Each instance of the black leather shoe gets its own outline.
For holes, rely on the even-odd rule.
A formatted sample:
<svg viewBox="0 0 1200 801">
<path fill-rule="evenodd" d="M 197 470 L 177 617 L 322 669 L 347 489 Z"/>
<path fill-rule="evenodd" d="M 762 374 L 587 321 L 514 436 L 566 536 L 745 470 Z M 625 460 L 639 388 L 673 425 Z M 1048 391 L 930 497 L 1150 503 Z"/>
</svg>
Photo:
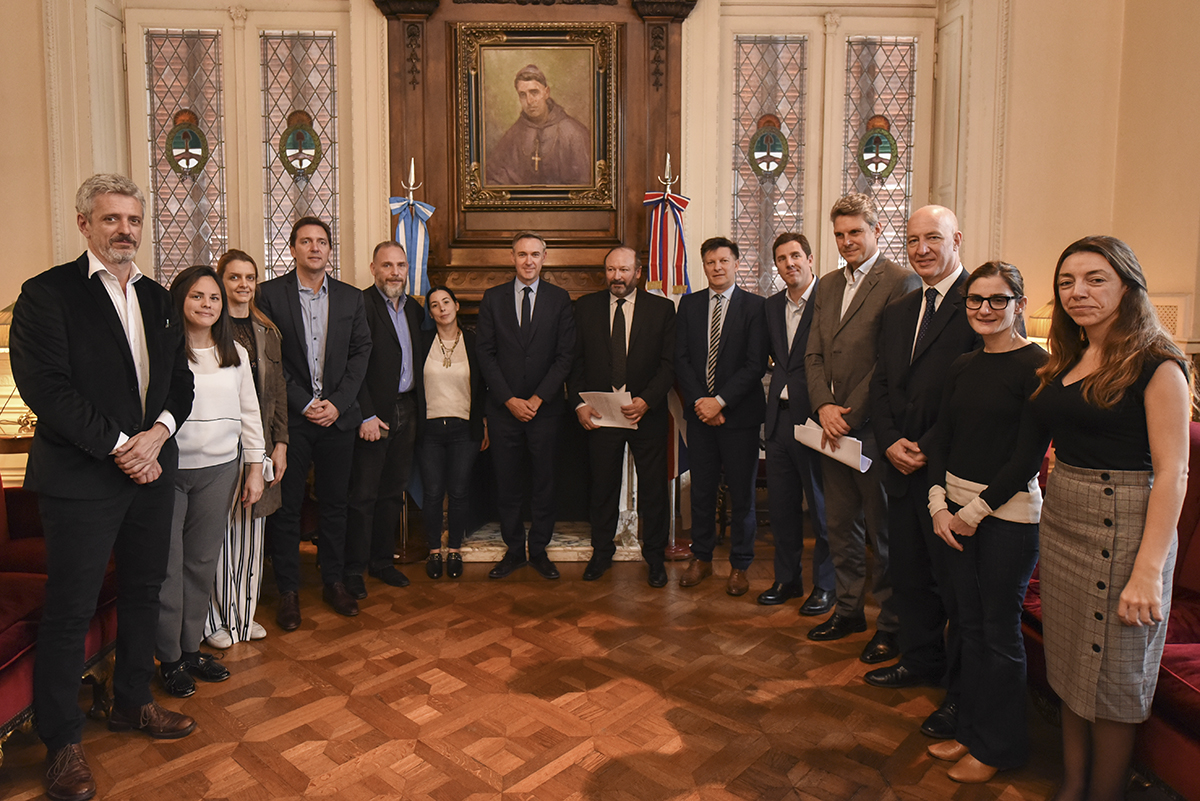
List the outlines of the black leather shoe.
<svg viewBox="0 0 1200 801">
<path fill-rule="evenodd" d="M 195 678 L 211 683 L 222 682 L 230 677 L 230 671 L 219 662 L 219 657 L 209 653 L 200 652 L 193 658 L 188 658 L 184 660 L 188 673 Z"/>
<path fill-rule="evenodd" d="M 443 575 L 443 560 L 440 552 L 431 552 L 427 558 L 425 568 L 425 572 L 430 579 L 437 580 Z"/>
<path fill-rule="evenodd" d="M 525 566 L 527 562 L 523 553 L 519 554 L 510 550 L 505 555 L 489 572 L 489 578 L 496 579 L 500 579 L 506 577 L 521 567 Z"/>
<path fill-rule="evenodd" d="M 356 616 L 359 612 L 357 601 L 350 595 L 343 583 L 339 582 L 325 584 L 323 590 L 323 599 L 337 614 L 345 616 Z"/>
<path fill-rule="evenodd" d="M 611 559 L 606 557 L 593 555 L 587 564 L 582 576 L 583 581 L 595 581 L 602 577 L 611 567 Z"/>
<path fill-rule="evenodd" d="M 779 605 L 784 603 L 789 599 L 797 597 L 803 593 L 802 587 L 796 583 L 784 583 L 776 582 L 768 589 L 760 594 L 757 598 L 757 603 L 761 605 Z"/>
<path fill-rule="evenodd" d="M 406 587 L 410 585 L 410 580 L 392 564 L 378 570 L 369 570 L 368 575 L 381 581 L 390 586 L 397 587 Z"/>
<path fill-rule="evenodd" d="M 819 616 L 827 613 L 833 609 L 836 600 L 834 591 L 815 587 L 801 606 L 799 612 L 802 616 Z"/>
<path fill-rule="evenodd" d="M 192 696 L 196 691 L 195 683 L 188 671 L 188 663 L 181 661 L 169 668 L 160 665 L 160 673 L 165 691 L 171 696 L 179 698 L 186 698 Z"/>
<path fill-rule="evenodd" d="M 859 658 L 863 662 L 867 664 L 876 664 L 896 658 L 900 654 L 896 634 L 881 631 L 877 631 L 864 648 Z"/>
<path fill-rule="evenodd" d="M 864 675 L 864 679 L 867 683 L 877 687 L 895 689 L 923 685 L 929 685 L 936 686 L 939 682 L 938 678 L 916 672 L 901 663 L 871 670 Z"/>
<path fill-rule="evenodd" d="M 663 564 L 649 564 L 648 581 L 649 586 L 656 588 L 662 588 L 667 584 L 668 580 L 667 572 Z"/>
<path fill-rule="evenodd" d="M 554 580 L 560 578 L 560 573 L 554 564 L 544 552 L 543 553 L 529 557 L 529 564 L 544 578 L 548 580 Z"/>
<path fill-rule="evenodd" d="M 949 739 L 956 736 L 957 728 L 957 704 L 952 702 L 948 703 L 944 702 L 939 708 L 929 715 L 920 728 L 922 733 L 935 739 Z"/>
<path fill-rule="evenodd" d="M 831 641 L 841 639 L 852 634 L 866 631 L 865 616 L 843 616 L 835 612 L 828 620 L 810 630 L 807 635 L 808 640 L 821 641 Z"/>
<path fill-rule="evenodd" d="M 344 583 L 347 592 L 357 600 L 367 599 L 368 593 L 362 575 L 356 574 L 344 576 Z"/>
<path fill-rule="evenodd" d="M 452 552 L 448 554 L 446 561 L 446 575 L 452 579 L 456 579 L 462 576 L 463 572 L 463 560 L 460 552 Z"/>
<path fill-rule="evenodd" d="M 301 617 L 298 592 L 281 592 L 278 602 L 276 621 L 278 626 L 285 631 L 292 631 L 299 628 L 301 624 Z"/>
</svg>

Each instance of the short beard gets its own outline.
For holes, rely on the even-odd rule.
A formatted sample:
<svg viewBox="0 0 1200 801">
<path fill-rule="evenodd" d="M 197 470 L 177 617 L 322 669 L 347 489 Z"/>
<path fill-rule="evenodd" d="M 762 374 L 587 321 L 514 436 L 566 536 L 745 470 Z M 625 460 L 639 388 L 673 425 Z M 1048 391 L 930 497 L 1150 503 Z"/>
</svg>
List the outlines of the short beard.
<svg viewBox="0 0 1200 801">
<path fill-rule="evenodd" d="M 386 283 L 381 287 L 381 289 L 385 296 L 389 299 L 395 300 L 404 295 L 404 287 L 401 285 Z"/>
<path fill-rule="evenodd" d="M 110 245 L 101 248 L 101 256 L 110 263 L 115 264 L 125 264 L 133 262 L 136 255 L 137 247 L 135 243 L 133 250 L 119 250 Z"/>
</svg>

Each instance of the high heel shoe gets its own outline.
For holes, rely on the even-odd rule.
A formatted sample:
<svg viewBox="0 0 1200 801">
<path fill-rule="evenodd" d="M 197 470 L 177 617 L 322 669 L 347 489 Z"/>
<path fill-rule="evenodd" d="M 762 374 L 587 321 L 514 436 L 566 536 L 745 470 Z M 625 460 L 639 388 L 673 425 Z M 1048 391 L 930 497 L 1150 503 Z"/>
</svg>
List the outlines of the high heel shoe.
<svg viewBox="0 0 1200 801">
<path fill-rule="evenodd" d="M 463 571 L 463 562 L 461 553 L 457 552 L 452 552 L 448 554 L 446 561 L 446 573 L 449 578 L 456 579 L 462 575 Z"/>
<path fill-rule="evenodd" d="M 972 755 L 968 754 L 948 770 L 948 776 L 953 780 L 960 783 L 986 783 L 994 777 L 999 769 L 982 763 Z"/>
<path fill-rule="evenodd" d="M 425 569 L 427 576 L 431 579 L 437 579 L 441 577 L 443 573 L 443 562 L 441 552 L 431 552 L 427 559 Z"/>
</svg>

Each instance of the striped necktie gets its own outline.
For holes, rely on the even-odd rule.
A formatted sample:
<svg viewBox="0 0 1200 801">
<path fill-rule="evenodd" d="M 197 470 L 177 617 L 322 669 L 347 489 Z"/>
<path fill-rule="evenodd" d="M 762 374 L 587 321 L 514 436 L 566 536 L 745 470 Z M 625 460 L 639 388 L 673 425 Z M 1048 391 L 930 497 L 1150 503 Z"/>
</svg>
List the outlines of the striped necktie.
<svg viewBox="0 0 1200 801">
<path fill-rule="evenodd" d="M 714 295 L 713 310 L 710 325 L 710 332 L 706 371 L 707 386 L 710 393 L 716 393 L 716 367 L 721 331 L 721 311 L 724 298 L 720 295 Z"/>
</svg>

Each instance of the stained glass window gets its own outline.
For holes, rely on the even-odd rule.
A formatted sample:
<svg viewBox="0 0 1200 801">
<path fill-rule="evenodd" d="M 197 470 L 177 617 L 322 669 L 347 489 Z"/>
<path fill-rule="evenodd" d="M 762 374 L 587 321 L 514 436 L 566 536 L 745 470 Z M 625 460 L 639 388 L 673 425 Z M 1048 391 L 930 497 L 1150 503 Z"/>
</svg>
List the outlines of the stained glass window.
<svg viewBox="0 0 1200 801">
<path fill-rule="evenodd" d="M 193 264 L 214 264 L 227 247 L 227 226 L 225 196 L 221 35 L 219 31 L 191 30 L 148 30 L 145 34 L 149 112 L 148 126 L 151 182 L 147 225 L 143 236 L 153 245 L 155 278 L 166 286 L 178 271 Z"/>
<path fill-rule="evenodd" d="M 329 223 L 334 237 L 330 267 L 333 275 L 338 275 L 339 251 L 338 160 L 338 115 L 336 81 L 336 41 L 334 32 L 265 32 L 260 35 L 263 109 L 263 153 L 265 196 L 265 278 L 282 275 L 293 267 L 287 242 L 293 222 L 304 215 L 316 216 Z"/>
<path fill-rule="evenodd" d="M 767 295 L 784 288 L 774 268 L 771 246 L 777 233 L 803 230 L 803 203 L 807 45 L 807 36 L 736 35 L 735 40 L 735 73 L 732 236 L 742 254 L 736 283 L 747 291 Z M 784 144 L 768 136 L 755 138 L 761 127 L 777 121 Z M 771 156 L 786 149 L 787 159 L 780 170 Z M 757 160 L 751 143 L 755 141 L 762 152 Z"/>
</svg>

